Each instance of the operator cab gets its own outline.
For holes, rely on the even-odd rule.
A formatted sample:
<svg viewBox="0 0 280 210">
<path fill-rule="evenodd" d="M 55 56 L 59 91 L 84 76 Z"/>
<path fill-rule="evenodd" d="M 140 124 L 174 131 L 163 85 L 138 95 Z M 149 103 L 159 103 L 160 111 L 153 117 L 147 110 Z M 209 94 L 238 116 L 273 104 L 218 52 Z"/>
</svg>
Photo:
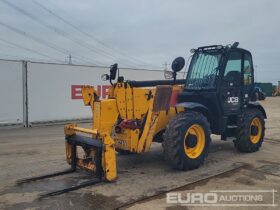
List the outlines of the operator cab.
<svg viewBox="0 0 280 210">
<path fill-rule="evenodd" d="M 237 124 L 238 116 L 242 114 L 242 109 L 246 107 L 252 96 L 254 85 L 254 72 L 251 53 L 248 51 L 237 47 L 238 43 L 237 42 L 232 45 L 223 46 L 219 45 L 206 46 L 190 50 L 193 54 L 188 70 L 184 90 L 178 97 L 178 103 L 184 103 L 192 109 L 199 109 L 196 111 L 204 112 L 212 126 L 211 127 L 212 132 L 216 134 L 222 134 L 226 128 L 226 125 L 233 124 Z"/>
</svg>

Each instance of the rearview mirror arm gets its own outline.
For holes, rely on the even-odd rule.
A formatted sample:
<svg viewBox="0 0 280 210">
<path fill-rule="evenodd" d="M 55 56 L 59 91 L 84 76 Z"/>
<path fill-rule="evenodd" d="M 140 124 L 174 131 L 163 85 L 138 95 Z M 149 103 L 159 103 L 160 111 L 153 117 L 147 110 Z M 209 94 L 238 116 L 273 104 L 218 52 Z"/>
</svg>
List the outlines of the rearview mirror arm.
<svg viewBox="0 0 280 210">
<path fill-rule="evenodd" d="M 176 80 L 177 72 L 174 71 L 173 74 L 173 81 L 175 85 Z"/>
</svg>

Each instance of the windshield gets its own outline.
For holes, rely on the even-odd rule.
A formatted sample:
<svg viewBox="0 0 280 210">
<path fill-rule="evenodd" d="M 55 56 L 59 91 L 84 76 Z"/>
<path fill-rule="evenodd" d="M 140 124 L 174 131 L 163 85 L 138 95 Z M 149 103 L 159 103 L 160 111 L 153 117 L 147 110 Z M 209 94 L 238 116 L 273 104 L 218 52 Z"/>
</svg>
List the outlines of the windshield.
<svg viewBox="0 0 280 210">
<path fill-rule="evenodd" d="M 208 51 L 204 51 L 196 52 L 193 57 L 191 62 L 186 81 L 186 88 L 191 89 L 205 89 L 214 88 L 215 86 L 216 77 L 218 74 L 218 68 L 220 60 L 222 54 L 221 51 L 214 50 L 210 50 Z"/>
</svg>

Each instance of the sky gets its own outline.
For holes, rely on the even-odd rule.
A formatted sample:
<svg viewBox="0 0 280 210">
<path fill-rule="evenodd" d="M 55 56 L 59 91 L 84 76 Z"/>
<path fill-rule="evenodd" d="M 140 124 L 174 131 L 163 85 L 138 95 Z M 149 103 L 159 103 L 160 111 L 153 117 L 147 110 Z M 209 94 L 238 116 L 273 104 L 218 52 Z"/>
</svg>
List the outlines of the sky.
<svg viewBox="0 0 280 210">
<path fill-rule="evenodd" d="M 164 69 L 164 63 L 170 64 L 175 57 L 182 56 L 188 59 L 190 55 L 190 49 L 205 45 L 220 44 L 226 45 L 238 41 L 241 47 L 247 49 L 252 52 L 256 75 L 256 81 L 277 83 L 280 79 L 280 1 L 274 0 L 207 0 L 109 0 L 0 0 L 0 58 L 11 59 L 24 59 L 37 61 L 67 63 L 71 54 L 71 62 L 75 64 L 96 65 L 108 66 L 117 62 L 121 68 L 126 67 L 156 69 Z"/>
</svg>

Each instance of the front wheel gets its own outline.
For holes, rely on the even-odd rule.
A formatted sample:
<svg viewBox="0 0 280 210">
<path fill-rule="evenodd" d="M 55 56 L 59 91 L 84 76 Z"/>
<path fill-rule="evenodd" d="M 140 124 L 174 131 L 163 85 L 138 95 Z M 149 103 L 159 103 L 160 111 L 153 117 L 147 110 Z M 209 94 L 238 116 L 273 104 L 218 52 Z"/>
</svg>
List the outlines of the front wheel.
<svg viewBox="0 0 280 210">
<path fill-rule="evenodd" d="M 242 152 L 254 152 L 258 151 L 262 144 L 264 139 L 265 131 L 265 124 L 264 117 L 261 111 L 257 109 L 253 108 L 255 109 L 249 109 L 245 111 L 243 119 L 239 127 L 236 140 L 235 139 L 234 144 L 237 149 L 238 150 Z"/>
<path fill-rule="evenodd" d="M 206 118 L 200 113 L 192 111 L 180 113 L 173 118 L 169 123 L 166 129 L 164 136 L 163 147 L 166 159 L 173 167 L 182 170 L 189 170 L 197 168 L 202 165 L 209 152 L 210 138 L 210 127 L 208 122 Z"/>
</svg>

